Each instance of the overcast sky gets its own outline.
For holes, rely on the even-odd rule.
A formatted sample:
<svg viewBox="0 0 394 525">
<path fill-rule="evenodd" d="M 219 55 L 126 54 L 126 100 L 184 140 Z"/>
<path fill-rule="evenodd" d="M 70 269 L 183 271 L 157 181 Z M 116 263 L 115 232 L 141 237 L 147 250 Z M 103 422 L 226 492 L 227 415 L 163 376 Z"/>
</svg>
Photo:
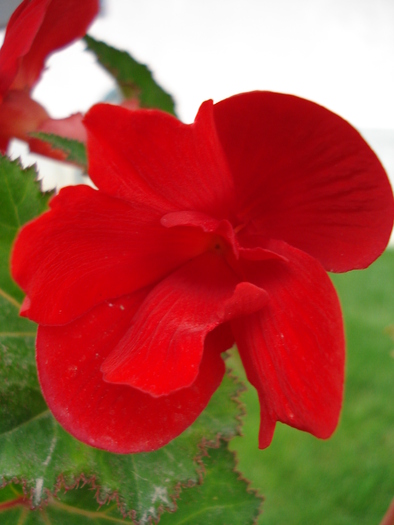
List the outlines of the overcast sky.
<svg viewBox="0 0 394 525">
<path fill-rule="evenodd" d="M 116 46 L 131 51 L 137 59 L 148 64 L 156 76 L 176 98 L 180 117 L 191 122 L 202 100 L 212 98 L 216 101 L 238 92 L 259 89 L 265 89 L 296 94 L 315 101 L 340 114 L 359 128 L 383 128 L 394 129 L 394 0 L 105 0 L 104 14 L 95 22 L 90 31 L 92 35 Z M 68 113 L 68 107 L 86 109 L 109 89 L 109 83 L 94 69 L 88 56 L 81 58 L 77 49 L 54 55 L 50 62 L 51 69 L 36 90 L 36 97 L 46 100 L 58 117 Z M 74 69 L 68 62 L 69 55 L 79 59 Z"/>
<path fill-rule="evenodd" d="M 211 97 L 216 101 L 238 92 L 260 89 L 291 93 L 313 100 L 335 111 L 359 128 L 394 129 L 394 0 L 103 0 L 103 12 L 90 29 L 92 35 L 122 49 L 127 49 L 139 60 L 148 64 L 157 78 L 176 97 L 179 114 L 182 120 L 191 121 L 202 101 Z M 82 53 L 83 45 L 79 44 L 52 56 L 48 63 L 48 69 L 35 91 L 35 96 L 46 104 L 54 116 L 65 116 L 74 110 L 86 110 L 111 89 L 111 82 L 93 63 L 93 59 L 86 53 Z M 6 5 L 14 0 L 2 0 L 1 9 L 6 11 Z"/>
<path fill-rule="evenodd" d="M 158 81 L 175 96 L 179 118 L 187 122 L 192 121 L 202 101 L 211 98 L 217 101 L 238 92 L 260 89 L 291 93 L 316 101 L 341 115 L 361 130 L 387 130 L 383 134 L 365 131 L 389 172 L 394 173 L 394 0 L 103 0 L 103 12 L 90 29 L 92 35 L 122 49 L 128 50 L 139 60 L 149 65 Z M 79 110 L 85 111 L 109 92 L 114 85 L 80 43 L 52 56 L 48 62 L 48 69 L 35 89 L 34 96 L 46 106 L 54 117 L 63 117 Z"/>
</svg>

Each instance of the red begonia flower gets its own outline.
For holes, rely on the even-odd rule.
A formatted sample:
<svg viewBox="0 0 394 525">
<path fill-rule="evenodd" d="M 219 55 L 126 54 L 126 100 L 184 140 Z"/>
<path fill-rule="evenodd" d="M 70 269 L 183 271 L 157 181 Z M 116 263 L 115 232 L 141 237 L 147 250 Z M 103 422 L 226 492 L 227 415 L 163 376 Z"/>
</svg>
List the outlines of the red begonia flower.
<svg viewBox="0 0 394 525">
<path fill-rule="evenodd" d="M 84 36 L 89 25 L 99 10 L 99 0 L 24 0 L 14 12 L 8 23 L 2 48 L 0 50 L 0 151 L 6 152 L 9 140 L 14 137 L 29 142 L 28 134 L 39 129 L 49 117 L 45 109 L 38 103 L 30 99 L 30 92 L 39 79 L 44 68 L 46 58 L 53 52 L 62 48 L 75 40 Z"/>
<path fill-rule="evenodd" d="M 356 130 L 335 114 L 311 102 L 296 97 L 266 92 L 254 92 L 235 96 L 216 104 L 204 102 L 193 124 L 187 125 L 158 110 L 129 111 L 119 106 L 97 105 L 87 115 L 89 173 L 98 190 L 82 186 L 64 188 L 51 202 L 51 210 L 23 228 L 15 244 L 12 261 L 12 274 L 27 294 L 21 313 L 39 323 L 37 342 L 38 372 L 44 395 L 53 414 L 70 433 L 86 443 L 118 453 L 155 450 L 181 433 L 200 414 L 220 382 L 225 369 L 220 354 L 236 342 L 249 379 L 257 390 L 261 406 L 260 447 L 269 446 L 277 420 L 325 439 L 330 436 L 337 425 L 342 400 L 344 365 L 344 335 L 339 301 L 326 271 L 343 271 L 366 267 L 379 256 L 387 244 L 393 224 L 394 202 L 388 179 L 376 156 Z"/>
</svg>

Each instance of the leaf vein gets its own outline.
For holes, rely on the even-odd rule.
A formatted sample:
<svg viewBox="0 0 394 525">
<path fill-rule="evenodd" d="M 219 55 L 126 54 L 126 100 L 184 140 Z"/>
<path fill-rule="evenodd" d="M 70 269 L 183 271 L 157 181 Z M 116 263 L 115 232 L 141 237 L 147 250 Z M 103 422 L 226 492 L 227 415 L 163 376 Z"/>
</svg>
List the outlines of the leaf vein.
<svg viewBox="0 0 394 525">
<path fill-rule="evenodd" d="M 21 308 L 21 304 L 15 299 L 10 295 L 0 288 L 0 296 L 1 296 L 14 306 L 19 309 Z"/>
<path fill-rule="evenodd" d="M 115 523 L 120 523 L 123 525 L 125 524 L 125 520 L 121 518 L 117 518 L 105 515 L 106 514 L 85 510 L 68 505 L 57 500 L 53 500 L 50 507 L 55 507 L 63 510 L 69 512 L 69 513 L 88 517 L 92 519 L 100 519 Z"/>
<path fill-rule="evenodd" d="M 1 434 L 0 433 L 0 437 L 2 437 L 15 431 L 21 428 L 25 425 L 27 425 L 33 421 L 42 418 L 51 413 L 50 412 L 48 408 L 47 410 L 45 410 L 39 414 L 20 424 L 14 427 L 10 430 Z"/>
</svg>

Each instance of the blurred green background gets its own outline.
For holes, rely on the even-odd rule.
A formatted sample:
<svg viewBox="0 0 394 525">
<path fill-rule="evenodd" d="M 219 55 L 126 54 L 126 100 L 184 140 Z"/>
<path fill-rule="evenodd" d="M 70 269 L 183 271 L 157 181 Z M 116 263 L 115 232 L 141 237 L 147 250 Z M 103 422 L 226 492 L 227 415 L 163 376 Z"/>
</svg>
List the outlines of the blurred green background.
<svg viewBox="0 0 394 525">
<path fill-rule="evenodd" d="M 278 423 L 272 445 L 266 450 L 257 450 L 259 411 L 257 395 L 251 386 L 241 399 L 248 407 L 243 429 L 244 437 L 233 440 L 229 446 L 238 452 L 240 470 L 265 497 L 263 512 L 258 521 L 259 525 L 303 525 L 307 524 L 330 525 L 378 525 L 394 496 L 394 250 L 385 252 L 381 258 L 366 270 L 332 276 L 343 307 L 347 342 L 347 358 L 344 406 L 339 427 L 331 439 L 323 441 Z"/>
</svg>

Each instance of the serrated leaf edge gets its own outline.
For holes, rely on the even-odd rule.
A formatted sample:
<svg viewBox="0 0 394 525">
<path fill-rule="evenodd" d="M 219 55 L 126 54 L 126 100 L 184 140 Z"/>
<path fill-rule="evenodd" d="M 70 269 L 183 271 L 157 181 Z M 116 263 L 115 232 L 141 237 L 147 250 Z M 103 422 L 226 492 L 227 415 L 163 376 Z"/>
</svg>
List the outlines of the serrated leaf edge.
<svg viewBox="0 0 394 525">
<path fill-rule="evenodd" d="M 203 483 L 205 472 L 203 458 L 209 456 L 209 448 L 218 449 L 222 441 L 229 442 L 234 436 L 225 438 L 221 433 L 217 433 L 214 439 L 207 440 L 203 438 L 198 447 L 198 452 L 193 460 L 196 466 L 197 482 L 190 480 L 179 482 L 174 486 L 173 493 L 169 496 L 172 505 L 159 504 L 156 517 L 150 516 L 144 521 L 137 521 L 137 512 L 133 509 L 128 510 L 118 491 L 111 492 L 102 497 L 102 485 L 96 483 L 96 476 L 88 477 L 83 473 L 75 477 L 70 484 L 63 473 L 58 476 L 52 490 L 45 488 L 44 493 L 39 505 L 34 504 L 36 488 L 32 487 L 28 488 L 28 480 L 16 477 L 8 480 L 4 478 L 0 486 L 0 490 L 10 483 L 21 485 L 25 499 L 23 504 L 32 511 L 45 508 L 52 500 L 57 498 L 57 494 L 62 490 L 66 492 L 78 488 L 82 482 L 81 488 L 89 484 L 95 493 L 93 496 L 96 500 L 100 508 L 111 502 L 115 502 L 122 517 L 131 520 L 133 525 L 157 525 L 165 512 L 171 513 L 176 512 L 177 506 L 176 502 L 183 490 Z M 231 369 L 227 368 L 226 372 L 238 388 L 235 395 L 230 398 L 240 409 L 240 413 L 235 416 L 237 423 L 235 435 L 241 435 L 242 420 L 246 413 L 245 405 L 240 398 L 241 393 L 245 391 L 247 387 Z M 249 485 L 250 481 L 239 477 Z M 34 418 L 42 417 L 42 413 Z M 250 489 L 254 493 L 258 494 L 254 489 Z M 231 452 L 235 457 L 235 452 Z"/>
<path fill-rule="evenodd" d="M 29 134 L 34 138 L 41 140 L 50 146 L 53 151 L 59 150 L 64 154 L 66 158 L 62 161 L 72 164 L 77 167 L 83 169 L 86 173 L 87 167 L 86 150 L 86 146 L 85 148 L 85 157 L 83 162 L 80 162 L 74 158 L 71 147 L 73 143 L 83 146 L 85 146 L 84 143 L 78 140 L 65 137 L 52 133 L 38 132 L 34 132 Z M 54 141 L 58 139 L 62 140 L 64 144 L 60 145 L 59 144 L 55 145 L 51 142 L 51 138 Z M 69 144 L 70 147 L 67 147 L 66 144 Z"/>
</svg>

